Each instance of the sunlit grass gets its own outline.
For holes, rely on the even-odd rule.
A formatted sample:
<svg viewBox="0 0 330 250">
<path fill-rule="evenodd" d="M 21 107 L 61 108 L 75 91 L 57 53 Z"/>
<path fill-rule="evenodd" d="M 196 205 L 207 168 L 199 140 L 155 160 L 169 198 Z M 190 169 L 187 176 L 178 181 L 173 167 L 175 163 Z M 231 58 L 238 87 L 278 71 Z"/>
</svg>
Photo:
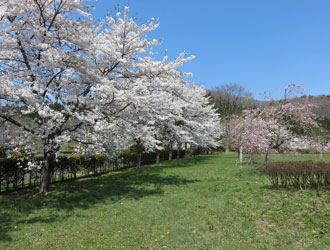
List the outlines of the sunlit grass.
<svg viewBox="0 0 330 250">
<path fill-rule="evenodd" d="M 236 154 L 222 154 L 212 156 L 201 156 L 165 163 L 160 166 L 146 166 L 142 171 L 126 170 L 101 176 L 60 183 L 52 186 L 52 190 L 47 196 L 32 198 L 34 190 L 18 192 L 0 196 L 0 249 L 216 249 L 327 249 L 330 245 L 330 191 L 321 191 L 272 189 L 267 178 L 259 172 L 258 167 L 264 160 L 258 156 L 256 165 L 246 165 L 247 158 L 240 169 Z M 271 160 L 297 160 L 318 159 L 319 155 L 280 155 L 271 156 Z M 328 154 L 323 160 L 330 161 Z"/>
</svg>

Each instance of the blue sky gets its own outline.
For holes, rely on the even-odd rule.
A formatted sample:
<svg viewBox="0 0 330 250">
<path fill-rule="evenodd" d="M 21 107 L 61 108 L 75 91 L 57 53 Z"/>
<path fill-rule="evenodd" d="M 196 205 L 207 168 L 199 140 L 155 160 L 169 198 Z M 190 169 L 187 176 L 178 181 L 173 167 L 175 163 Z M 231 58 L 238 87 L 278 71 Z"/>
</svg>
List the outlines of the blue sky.
<svg viewBox="0 0 330 250">
<path fill-rule="evenodd" d="M 196 59 L 184 66 L 183 70 L 194 73 L 193 81 L 203 85 L 208 89 L 227 83 L 238 83 L 253 93 L 257 99 L 262 99 L 264 91 L 275 92 L 274 96 L 278 97 L 283 93 L 281 89 L 288 84 L 295 82 L 303 86 L 310 95 L 330 94 L 330 0 L 324 0 L 205 0 L 201 1 L 193 0 L 131 0 L 129 3 L 131 15 L 138 18 L 138 22 L 142 23 L 154 16 L 159 18 L 160 27 L 149 36 L 162 40 L 161 45 L 154 49 L 161 57 L 167 53 L 171 59 L 175 57 L 184 50 L 189 54 L 196 55 Z M 104 17 L 107 10 L 112 10 L 115 4 L 125 5 L 127 1 L 100 0 L 95 3 L 96 9 L 93 13 L 96 19 Z"/>
</svg>

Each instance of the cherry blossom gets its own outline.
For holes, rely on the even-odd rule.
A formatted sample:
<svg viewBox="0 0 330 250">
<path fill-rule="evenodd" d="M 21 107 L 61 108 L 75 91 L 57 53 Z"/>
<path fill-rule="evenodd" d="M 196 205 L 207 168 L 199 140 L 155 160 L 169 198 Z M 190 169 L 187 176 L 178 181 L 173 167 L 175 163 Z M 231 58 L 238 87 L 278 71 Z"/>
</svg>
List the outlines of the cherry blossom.
<svg viewBox="0 0 330 250">
<path fill-rule="evenodd" d="M 145 146 L 151 149 L 159 146 L 160 141 L 157 137 L 160 127 L 167 123 L 171 125 L 171 133 L 181 140 L 209 147 L 215 147 L 218 135 L 219 121 L 213 107 L 209 105 L 203 88 L 188 85 L 181 79 L 190 75 L 179 70 L 181 66 L 195 57 L 182 53 L 171 62 L 166 56 L 160 62 L 154 59 L 151 48 L 159 43 L 156 39 L 148 39 L 147 34 L 159 26 L 153 20 L 139 26 L 133 18 L 129 18 L 129 7 L 125 8 L 124 13 L 117 13 L 115 17 L 109 17 L 99 23 L 94 23 L 88 11 L 90 7 L 79 0 L 64 1 L 60 0 L 0 0 L 0 121 L 5 140 L 12 145 L 29 145 L 36 148 L 40 147 L 44 155 L 44 163 L 42 169 L 42 181 L 40 192 L 48 192 L 51 168 L 57 152 L 66 144 L 73 141 L 78 143 L 77 150 L 86 154 L 99 153 L 106 153 L 115 158 L 126 147 L 138 140 L 142 140 Z"/>
</svg>

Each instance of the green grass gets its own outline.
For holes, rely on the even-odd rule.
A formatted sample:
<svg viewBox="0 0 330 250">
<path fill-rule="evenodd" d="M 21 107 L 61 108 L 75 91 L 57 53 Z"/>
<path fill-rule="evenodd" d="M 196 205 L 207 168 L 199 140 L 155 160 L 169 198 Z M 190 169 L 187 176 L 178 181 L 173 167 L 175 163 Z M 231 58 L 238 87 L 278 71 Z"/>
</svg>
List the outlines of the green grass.
<svg viewBox="0 0 330 250">
<path fill-rule="evenodd" d="M 330 249 L 330 191 L 321 191 L 272 189 L 267 178 L 259 172 L 258 167 L 263 161 L 259 157 L 257 165 L 243 165 L 242 169 L 237 165 L 237 154 L 222 154 L 211 156 L 201 156 L 165 163 L 160 166 L 147 166 L 141 171 L 127 170 L 100 176 L 59 183 L 52 186 L 52 190 L 47 196 L 31 198 L 36 189 L 0 195 L 0 249 L 235 249 Z M 318 155 L 281 155 L 271 156 L 273 160 L 295 160 L 318 159 Z M 325 156 L 323 160 L 330 161 L 330 156 Z"/>
</svg>

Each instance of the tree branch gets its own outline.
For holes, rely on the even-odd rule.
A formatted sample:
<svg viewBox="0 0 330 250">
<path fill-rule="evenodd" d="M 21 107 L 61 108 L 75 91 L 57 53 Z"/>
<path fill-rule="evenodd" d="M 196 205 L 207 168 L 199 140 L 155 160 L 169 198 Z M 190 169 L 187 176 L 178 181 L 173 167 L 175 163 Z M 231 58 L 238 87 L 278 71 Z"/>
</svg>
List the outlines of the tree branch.
<svg viewBox="0 0 330 250">
<path fill-rule="evenodd" d="M 35 133 L 35 131 L 29 128 L 15 120 L 9 117 L 7 117 L 2 114 L 0 114 L 0 118 L 1 118 L 13 124 L 18 127 L 23 128 L 24 130 L 33 134 Z"/>
</svg>

